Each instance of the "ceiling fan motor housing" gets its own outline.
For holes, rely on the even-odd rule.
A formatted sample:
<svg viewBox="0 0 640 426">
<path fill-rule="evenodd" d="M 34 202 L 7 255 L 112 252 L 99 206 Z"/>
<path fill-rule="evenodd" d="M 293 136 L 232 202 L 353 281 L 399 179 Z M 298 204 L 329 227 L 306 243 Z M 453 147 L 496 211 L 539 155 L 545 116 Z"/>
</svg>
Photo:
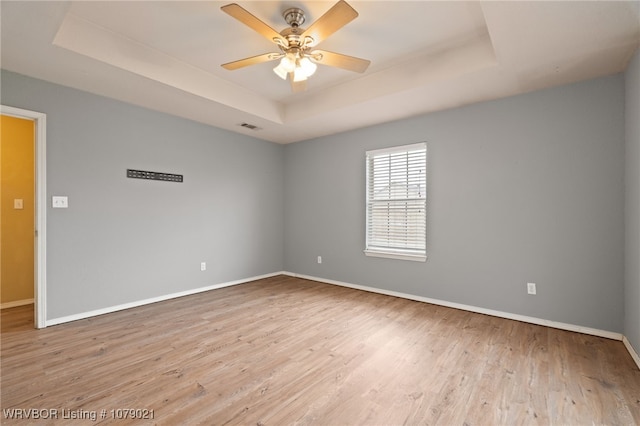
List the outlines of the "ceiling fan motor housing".
<svg viewBox="0 0 640 426">
<path fill-rule="evenodd" d="M 301 28 L 292 27 L 285 29 L 279 34 L 287 40 L 287 45 L 285 46 L 280 45 L 280 48 L 286 50 L 292 48 L 302 48 L 304 43 L 301 39 L 301 34 L 304 30 Z"/>
</svg>

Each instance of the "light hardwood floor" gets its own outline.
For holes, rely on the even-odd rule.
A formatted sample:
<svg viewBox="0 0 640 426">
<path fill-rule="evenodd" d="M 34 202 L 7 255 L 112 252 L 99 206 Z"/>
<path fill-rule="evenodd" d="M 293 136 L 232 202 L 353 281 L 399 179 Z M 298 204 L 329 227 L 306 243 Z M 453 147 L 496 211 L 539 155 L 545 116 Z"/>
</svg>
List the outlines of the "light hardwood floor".
<svg viewBox="0 0 640 426">
<path fill-rule="evenodd" d="M 30 306 L 2 310 L 1 361 L 2 424 L 29 423 L 6 420 L 7 409 L 57 409 L 58 421 L 38 421 L 34 424 L 212 424 L 275 425 L 298 424 L 339 425 L 375 425 L 426 424 L 457 425 L 640 424 L 640 372 L 621 342 L 284 276 L 266 279 L 34 331 Z M 114 420 L 112 409 L 153 409 L 153 420 Z M 97 421 L 75 421 L 62 416 L 87 416 L 96 411 Z"/>
</svg>

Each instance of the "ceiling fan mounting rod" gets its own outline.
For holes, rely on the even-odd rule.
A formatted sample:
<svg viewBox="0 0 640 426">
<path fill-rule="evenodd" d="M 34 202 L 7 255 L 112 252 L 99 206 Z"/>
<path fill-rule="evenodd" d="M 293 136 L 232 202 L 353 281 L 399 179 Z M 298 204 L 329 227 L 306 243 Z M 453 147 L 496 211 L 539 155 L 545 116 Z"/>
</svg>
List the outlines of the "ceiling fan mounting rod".
<svg viewBox="0 0 640 426">
<path fill-rule="evenodd" d="M 283 12 L 283 16 L 288 25 L 295 28 L 301 26 L 305 22 L 305 18 L 304 11 L 298 8 L 289 8 Z"/>
</svg>

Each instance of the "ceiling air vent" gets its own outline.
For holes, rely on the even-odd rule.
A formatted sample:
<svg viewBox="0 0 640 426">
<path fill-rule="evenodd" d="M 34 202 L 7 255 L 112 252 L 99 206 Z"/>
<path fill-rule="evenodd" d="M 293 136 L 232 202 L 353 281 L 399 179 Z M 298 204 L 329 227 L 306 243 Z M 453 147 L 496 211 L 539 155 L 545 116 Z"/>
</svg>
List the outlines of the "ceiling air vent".
<svg viewBox="0 0 640 426">
<path fill-rule="evenodd" d="M 261 128 L 255 125 L 247 123 L 241 123 L 240 126 L 252 130 L 261 130 Z"/>
</svg>

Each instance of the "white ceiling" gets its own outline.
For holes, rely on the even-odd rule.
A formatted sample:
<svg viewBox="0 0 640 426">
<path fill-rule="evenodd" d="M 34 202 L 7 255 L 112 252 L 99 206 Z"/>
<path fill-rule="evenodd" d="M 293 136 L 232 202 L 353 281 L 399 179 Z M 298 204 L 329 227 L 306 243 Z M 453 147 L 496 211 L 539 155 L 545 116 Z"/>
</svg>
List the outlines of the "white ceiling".
<svg viewBox="0 0 640 426">
<path fill-rule="evenodd" d="M 233 71 L 224 70 L 219 64 L 278 50 L 275 45 L 219 9 L 230 1 L 49 2 L 1 1 L 1 68 L 94 93 L 274 142 L 289 143 L 397 119 L 624 71 L 640 40 L 640 1 L 600 2 L 348 1 L 361 15 L 320 44 L 320 48 L 372 60 L 364 75 L 322 65 L 309 80 L 307 92 L 291 94 L 289 84 L 271 72 L 276 63 L 265 63 Z M 329 9 L 335 1 L 235 1 L 278 31 L 288 27 L 280 14 L 289 7 L 300 7 L 306 12 L 306 27 Z M 260 127 L 254 131 L 238 126 L 246 122 Z"/>
</svg>

